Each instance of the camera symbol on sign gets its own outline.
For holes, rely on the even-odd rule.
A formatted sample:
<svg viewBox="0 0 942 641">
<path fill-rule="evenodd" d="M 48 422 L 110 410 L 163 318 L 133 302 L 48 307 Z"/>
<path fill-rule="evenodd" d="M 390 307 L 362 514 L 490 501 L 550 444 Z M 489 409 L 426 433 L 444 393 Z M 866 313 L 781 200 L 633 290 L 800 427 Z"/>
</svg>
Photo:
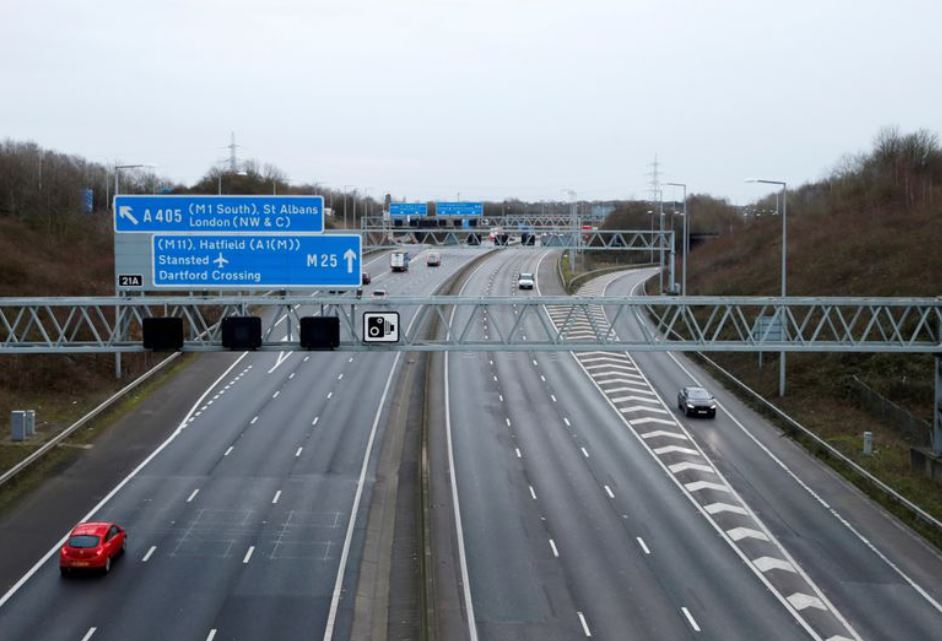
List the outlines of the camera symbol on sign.
<svg viewBox="0 0 942 641">
<path fill-rule="evenodd" d="M 365 312 L 363 318 L 363 341 L 369 343 L 374 342 L 391 343 L 395 343 L 399 341 L 399 312 Z"/>
</svg>

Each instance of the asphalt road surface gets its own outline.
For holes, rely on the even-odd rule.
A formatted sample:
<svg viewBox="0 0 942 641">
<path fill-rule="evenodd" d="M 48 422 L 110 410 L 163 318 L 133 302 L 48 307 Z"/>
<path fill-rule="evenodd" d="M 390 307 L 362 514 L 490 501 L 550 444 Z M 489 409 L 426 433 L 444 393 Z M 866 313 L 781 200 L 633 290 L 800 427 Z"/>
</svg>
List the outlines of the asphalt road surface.
<svg viewBox="0 0 942 641">
<path fill-rule="evenodd" d="M 467 568 L 464 610 L 473 614 L 465 632 L 470 639 L 746 639 L 937 639 L 942 626 L 938 604 L 942 565 L 938 555 L 698 372 L 695 376 L 719 393 L 721 405 L 716 421 L 685 419 L 674 407 L 677 389 L 691 380 L 667 353 L 635 355 L 596 353 L 579 354 L 472 353 L 447 355 L 437 394 L 448 390 L 445 422 L 457 501 L 458 564 Z M 517 272 L 538 272 L 538 293 L 559 293 L 551 259 L 541 252 L 507 250 L 486 261 L 467 281 L 464 295 L 532 295 L 515 287 Z M 628 295 L 647 273 L 607 278 L 589 292 Z M 475 330 L 483 336 L 512 322 L 513 309 L 500 318 L 483 319 Z M 625 319 L 615 330 L 626 335 L 637 330 L 637 319 Z M 605 310 L 597 309 L 587 322 L 606 323 Z M 560 324 L 568 309 L 546 310 Z"/>
<path fill-rule="evenodd" d="M 118 521 L 130 533 L 127 552 L 106 577 L 59 579 L 56 553 L 40 563 L 4 596 L 0 611 L 0 637 L 3 641 L 76 640 L 196 640 L 345 639 L 349 636 L 353 602 L 342 597 L 355 585 L 377 446 L 367 447 L 382 440 L 387 393 L 399 357 L 395 354 L 287 353 L 244 354 L 202 397 L 182 424 L 137 473 L 104 500 L 89 518 Z M 374 262 L 372 288 L 385 288 L 390 295 L 428 294 L 479 252 L 452 248 L 443 252 L 443 266 L 429 269 L 420 253 L 407 274 L 391 274 L 384 260 Z M 358 499 L 359 520 L 351 527 L 354 503 Z M 402 322 L 407 324 L 414 309 L 403 315 Z"/>
</svg>

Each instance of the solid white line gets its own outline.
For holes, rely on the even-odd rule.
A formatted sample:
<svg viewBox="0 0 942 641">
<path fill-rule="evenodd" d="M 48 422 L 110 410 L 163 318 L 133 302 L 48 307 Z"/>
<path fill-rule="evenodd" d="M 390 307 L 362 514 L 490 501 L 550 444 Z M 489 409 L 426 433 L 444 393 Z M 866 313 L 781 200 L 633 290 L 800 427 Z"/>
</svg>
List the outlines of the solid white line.
<svg viewBox="0 0 942 641">
<path fill-rule="evenodd" d="M 152 545 L 148 550 L 142 559 L 142 562 L 148 562 L 151 557 L 155 551 L 156 550 L 156 546 Z"/>
<path fill-rule="evenodd" d="M 589 458 L 589 454 L 586 449 L 585 447 L 582 447 L 580 448 L 585 458 Z"/>
<path fill-rule="evenodd" d="M 81 641 L 89 641 L 89 640 L 95 633 L 97 629 L 96 627 L 90 627 L 86 634 L 83 636 Z"/>
<path fill-rule="evenodd" d="M 650 550 L 643 539 L 640 537 L 636 537 L 636 539 L 638 543 L 646 555 L 650 555 Z"/>
<path fill-rule="evenodd" d="M 343 586 L 343 581 L 357 520 L 359 507 L 366 482 L 366 476 L 380 421 L 389 391 L 403 352 L 397 352 L 385 384 L 372 425 L 359 475 L 354 501 L 352 506 L 332 595 L 323 641 L 332 641 L 336 619 Z M 407 335 L 419 314 L 415 313 L 406 329 Z M 446 417 L 448 399 L 446 383 Z M 461 543 L 461 533 L 459 529 L 458 535 L 459 543 Z M 465 573 L 465 588 L 469 589 Z M 471 641 L 477 641 L 476 633 Z M 446 373 L 447 371 L 447 351 L 446 353 Z M 453 461 L 451 465 L 453 472 Z"/>
<path fill-rule="evenodd" d="M 604 488 L 609 497 L 610 498 L 614 499 L 615 497 L 613 492 L 610 487 L 606 484 L 605 486 L 604 484 Z"/>
<path fill-rule="evenodd" d="M 693 630 L 700 633 L 701 629 L 689 611 L 686 607 L 681 607 L 682 611 L 686 617 Z"/>
<path fill-rule="evenodd" d="M 465 607 L 465 614 L 468 627 L 469 641 L 478 641 L 478 635 L 476 625 L 464 539 L 457 485 L 456 471 L 454 459 L 450 404 L 449 369 L 449 351 L 444 353 L 444 407 L 446 434 L 446 440 L 452 500 L 454 510 L 456 534 L 458 549 L 459 563 Z M 482 262 L 460 288 L 459 293 L 463 292 L 467 283 L 471 281 L 473 277 L 486 263 Z M 453 324 L 456 310 L 453 306 L 449 323 Z"/>
<path fill-rule="evenodd" d="M 216 629 L 211 629 L 205 641 L 213 641 L 216 635 L 217 631 Z"/>
<path fill-rule="evenodd" d="M 537 497 L 534 489 L 532 485 L 529 485 L 529 489 L 531 496 L 533 500 L 537 500 Z"/>
<path fill-rule="evenodd" d="M 247 551 L 242 561 L 244 563 L 242 564 L 247 564 L 251 558 L 254 552 L 255 546 L 250 546 Z"/>
<path fill-rule="evenodd" d="M 223 456 L 227 456 L 233 451 L 234 447 L 235 446 L 229 446 L 229 447 L 225 452 L 223 455 Z"/>
<path fill-rule="evenodd" d="M 255 416 L 250 422 L 250 424 L 254 425 L 257 421 L 259 417 L 257 416 Z"/>
<path fill-rule="evenodd" d="M 300 457 L 301 454 L 303 450 L 303 446 L 298 448 L 296 452 L 295 457 Z"/>
<path fill-rule="evenodd" d="M 277 490 L 272 500 L 272 504 L 277 504 L 279 500 L 282 493 L 282 490 Z"/>
<path fill-rule="evenodd" d="M 192 502 L 199 492 L 199 488 L 195 488 L 186 500 L 187 504 L 188 503 Z"/>
<path fill-rule="evenodd" d="M 581 611 L 577 611 L 578 617 L 586 637 L 591 637 L 592 635 L 586 621 L 585 617 Z"/>
<path fill-rule="evenodd" d="M 555 558 L 559 558 L 559 555 L 557 547 L 553 539 L 549 538 L 549 543 L 552 549 L 552 552 Z"/>
<path fill-rule="evenodd" d="M 176 438 L 185 427 L 185 423 L 210 393 L 238 364 L 241 360 L 247 356 L 249 352 L 243 352 L 206 390 L 194 404 L 173 433 L 154 450 L 123 479 L 83 517 L 79 521 L 88 521 L 105 505 L 152 460 Z M 59 550 L 68 538 L 71 529 L 9 589 L 0 599 L 0 608 L 55 554 L 59 553 Z"/>
<path fill-rule="evenodd" d="M 312 422 L 312 426 L 316 426 L 319 420 L 319 416 L 317 417 L 315 417 Z"/>
</svg>

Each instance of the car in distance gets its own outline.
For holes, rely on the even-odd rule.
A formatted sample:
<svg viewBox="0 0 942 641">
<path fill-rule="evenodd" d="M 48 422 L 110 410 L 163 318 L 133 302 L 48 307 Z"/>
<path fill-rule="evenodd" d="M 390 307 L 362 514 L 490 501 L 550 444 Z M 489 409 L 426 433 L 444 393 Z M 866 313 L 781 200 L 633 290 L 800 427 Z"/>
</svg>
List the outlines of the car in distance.
<svg viewBox="0 0 942 641">
<path fill-rule="evenodd" d="M 533 289 L 535 284 L 534 276 L 533 273 L 525 272 L 521 272 L 518 277 L 517 284 L 519 289 Z"/>
<path fill-rule="evenodd" d="M 716 400 L 711 393 L 704 388 L 696 386 L 688 386 L 682 388 L 678 393 L 677 400 L 678 408 L 684 412 L 685 416 L 706 416 L 710 418 L 714 418 L 716 414 Z"/>
<path fill-rule="evenodd" d="M 431 267 L 436 265 L 436 267 L 441 265 L 441 253 L 436 251 L 428 253 L 427 260 L 427 266 Z"/>
<path fill-rule="evenodd" d="M 109 522 L 85 522 L 74 526 L 60 552 L 59 566 L 61 575 L 66 576 L 74 570 L 96 570 L 106 573 L 110 571 L 113 559 L 124 553 L 127 537 L 125 530 L 116 524 Z"/>
<path fill-rule="evenodd" d="M 384 289 L 374 289 L 371 294 L 373 298 L 385 298 L 386 296 L 386 290 Z"/>
<path fill-rule="evenodd" d="M 371 277 L 369 273 L 367 272 L 362 272 L 361 277 L 361 281 L 363 285 L 369 285 L 371 282 Z"/>
</svg>

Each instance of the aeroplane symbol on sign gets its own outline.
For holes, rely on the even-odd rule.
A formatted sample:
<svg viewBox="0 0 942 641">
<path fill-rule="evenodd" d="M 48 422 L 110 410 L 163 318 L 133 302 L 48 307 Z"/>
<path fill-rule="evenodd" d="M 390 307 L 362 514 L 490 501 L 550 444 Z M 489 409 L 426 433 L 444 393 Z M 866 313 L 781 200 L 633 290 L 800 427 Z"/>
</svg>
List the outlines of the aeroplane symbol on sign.
<svg viewBox="0 0 942 641">
<path fill-rule="evenodd" d="M 224 257 L 222 253 L 220 252 L 218 257 L 211 262 L 215 263 L 219 269 L 223 269 L 230 261 Z"/>
</svg>

